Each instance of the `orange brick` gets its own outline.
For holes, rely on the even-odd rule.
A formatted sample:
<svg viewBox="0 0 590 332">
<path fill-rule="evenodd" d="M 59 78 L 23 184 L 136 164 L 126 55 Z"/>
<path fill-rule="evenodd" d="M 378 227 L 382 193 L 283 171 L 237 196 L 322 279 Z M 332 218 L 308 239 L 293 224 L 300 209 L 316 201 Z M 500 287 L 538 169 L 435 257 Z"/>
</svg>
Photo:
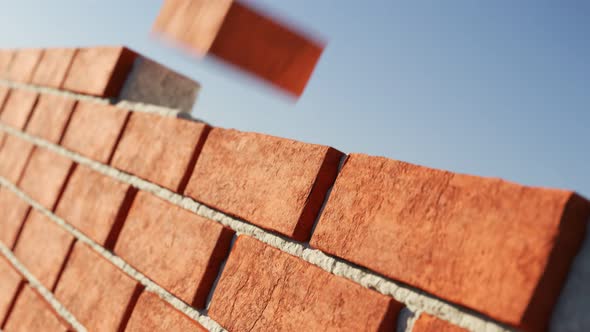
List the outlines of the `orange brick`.
<svg viewBox="0 0 590 332">
<path fill-rule="evenodd" d="M 115 253 L 151 279 L 184 301 L 199 308 L 203 308 L 222 261 L 227 257 L 233 232 L 219 224 L 191 213 L 145 192 L 139 192 L 126 219 L 123 229 L 115 247 Z"/>
<path fill-rule="evenodd" d="M 137 56 L 135 52 L 124 47 L 101 47 L 81 48 L 76 53 L 62 88 L 72 91 L 102 97 L 114 97 L 118 96 L 121 90 Z"/>
<path fill-rule="evenodd" d="M 446 300 L 474 309 L 502 322 L 527 330 L 544 329 L 572 261 L 581 244 L 590 212 L 590 203 L 571 192 L 527 187 L 499 180 L 451 173 L 378 157 L 353 154 L 348 159 L 338 177 L 311 241 L 312 246 L 433 294 Z"/>
<path fill-rule="evenodd" d="M 15 185 L 21 177 L 25 167 L 34 148 L 33 144 L 12 135 L 6 134 L 4 142 L 0 151 L 0 175 Z"/>
<path fill-rule="evenodd" d="M 42 331 L 52 332 L 55 331 L 74 331 L 63 318 L 59 317 L 52 307 L 35 291 L 30 286 L 25 286 L 20 293 L 12 310 L 4 328 L 5 332 L 19 332 Z"/>
<path fill-rule="evenodd" d="M 78 165 L 69 180 L 56 210 L 56 214 L 101 245 L 111 249 L 119 233 L 136 190 L 130 186 L 88 168 L 82 165 Z"/>
<path fill-rule="evenodd" d="M 14 303 L 15 298 L 23 284 L 23 278 L 3 256 L 0 256 L 0 327 L 2 325 Z"/>
<path fill-rule="evenodd" d="M 12 89 L 8 95 L 1 114 L 0 115 L 0 121 L 8 125 L 18 129 L 24 129 L 31 115 L 33 109 L 37 101 L 38 94 L 32 91 L 16 89 Z"/>
<path fill-rule="evenodd" d="M 69 159 L 54 152 L 41 148 L 37 147 L 33 152 L 25 170 L 22 178 L 19 183 L 19 187 L 34 200 L 50 210 L 54 209 L 68 177 L 73 169 L 75 164 Z"/>
<path fill-rule="evenodd" d="M 5 86 L 0 86 L 0 114 L 2 113 L 3 107 L 6 100 L 9 94 L 10 90 L 11 89 Z"/>
<path fill-rule="evenodd" d="M 112 166 L 160 185 L 173 191 L 180 192 L 185 187 L 205 137 L 210 128 L 205 124 L 187 120 L 145 113 L 135 112 L 131 116 L 113 158 Z"/>
<path fill-rule="evenodd" d="M 243 219 L 257 225 L 303 241 L 309 238 L 310 232 L 328 189 L 334 180 L 342 154 L 338 151 L 329 147 L 304 143 L 255 133 L 245 133 L 233 130 L 214 128 L 208 136 L 187 187 L 185 193 L 198 201 Z"/>
<path fill-rule="evenodd" d="M 76 101 L 70 98 L 62 96 L 46 94 L 41 94 L 27 127 L 26 131 L 31 134 L 45 139 L 58 145 L 61 140 L 74 108 Z"/>
<path fill-rule="evenodd" d="M 427 314 L 422 314 L 419 318 L 415 323 L 412 331 L 415 332 L 467 332 L 468 330 L 462 328 Z"/>
<path fill-rule="evenodd" d="M 56 88 L 61 88 L 62 85 L 66 77 L 67 72 L 75 55 L 76 49 L 72 48 L 52 48 L 45 50 L 42 56 L 32 79 L 32 83 L 38 85 Z"/>
<path fill-rule="evenodd" d="M 115 147 L 130 113 L 126 110 L 120 109 L 114 106 L 82 101 L 79 101 L 75 108 L 61 144 L 67 148 L 102 163 L 108 163 L 113 155 Z"/>
<path fill-rule="evenodd" d="M 395 329 L 397 315 L 402 306 L 391 298 L 363 287 L 348 280 L 338 277 L 304 261 L 246 236 L 240 236 L 235 243 L 213 296 L 208 315 L 229 331 L 247 331 L 251 330 L 264 331 L 318 331 L 330 329 L 348 331 L 383 331 Z"/>
<path fill-rule="evenodd" d="M 130 319 L 125 331 L 130 332 L 152 331 L 157 332 L 175 331 L 180 332 L 199 331 L 204 332 L 208 330 L 161 299 L 155 294 L 147 292 L 143 292 L 140 297 Z"/>
<path fill-rule="evenodd" d="M 0 79 L 4 79 L 8 78 L 8 70 L 11 62 L 15 53 L 13 50 L 0 50 Z"/>
<path fill-rule="evenodd" d="M 53 290 L 64 264 L 74 242 L 74 237 L 69 233 L 51 220 L 46 216 L 33 209 L 29 214 L 15 249 L 15 254 L 21 263 L 48 289 Z"/>
<path fill-rule="evenodd" d="M 0 233 L 0 241 L 4 243 L 8 248 L 13 248 L 24 221 L 30 209 L 30 206 L 7 188 L 5 187 L 0 188 L 0 229 L 2 230 Z"/>
<path fill-rule="evenodd" d="M 38 65 L 43 53 L 43 49 L 21 49 L 17 50 L 9 66 L 8 78 L 11 80 L 20 82 L 25 83 L 30 83 L 32 79 L 34 72 Z"/>
<path fill-rule="evenodd" d="M 154 31 L 199 55 L 210 54 L 275 86 L 295 96 L 301 95 L 323 51 L 324 45 L 310 38 L 281 22 L 277 21 L 239 1 L 199 0 L 166 0 L 154 25 Z"/>
<path fill-rule="evenodd" d="M 85 244 L 77 241 L 58 284 L 55 293 L 56 298 L 90 331 L 122 331 L 133 308 L 142 290 L 141 286 L 122 271 L 100 256 Z"/>
</svg>

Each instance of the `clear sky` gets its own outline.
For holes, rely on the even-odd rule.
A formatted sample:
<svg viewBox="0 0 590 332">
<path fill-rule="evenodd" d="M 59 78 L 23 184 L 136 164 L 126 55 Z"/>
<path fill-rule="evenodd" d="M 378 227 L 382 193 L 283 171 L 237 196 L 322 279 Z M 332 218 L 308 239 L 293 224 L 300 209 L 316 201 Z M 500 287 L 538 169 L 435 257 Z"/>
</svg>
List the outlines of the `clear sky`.
<svg viewBox="0 0 590 332">
<path fill-rule="evenodd" d="M 345 152 L 361 152 L 459 172 L 503 178 L 525 184 L 573 189 L 590 196 L 590 19 L 590 1 L 500 0 L 487 1 L 391 0 L 253 0 L 249 2 L 323 37 L 328 45 L 302 98 L 295 105 L 258 82 L 213 60 L 196 61 L 150 38 L 148 33 L 160 7 L 162 0 L 17 0 L 0 0 L 0 48 L 124 44 L 200 82 L 203 87 L 193 114 L 215 125 L 265 133 L 313 143 L 331 145 Z"/>
</svg>

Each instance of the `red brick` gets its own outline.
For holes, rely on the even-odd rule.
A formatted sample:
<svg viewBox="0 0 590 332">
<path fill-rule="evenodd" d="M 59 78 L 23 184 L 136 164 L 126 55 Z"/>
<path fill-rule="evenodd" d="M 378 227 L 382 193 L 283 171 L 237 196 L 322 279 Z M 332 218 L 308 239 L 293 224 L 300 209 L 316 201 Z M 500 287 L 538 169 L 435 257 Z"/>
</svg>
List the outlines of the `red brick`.
<svg viewBox="0 0 590 332">
<path fill-rule="evenodd" d="M 66 77 L 67 72 L 75 55 L 76 49 L 72 48 L 52 48 L 45 50 L 42 56 L 32 79 L 32 83 L 38 85 L 56 88 L 61 88 L 62 85 Z"/>
<path fill-rule="evenodd" d="M 9 94 L 10 90 L 11 89 L 6 86 L 0 86 L 0 114 L 2 113 L 3 107 L 6 100 Z"/>
<path fill-rule="evenodd" d="M 210 54 L 273 85 L 295 96 L 301 95 L 325 46 L 290 27 L 238 1 L 200 0 L 166 0 L 154 25 L 154 30 L 198 55 Z"/>
<path fill-rule="evenodd" d="M 38 293 L 28 286 L 25 286 L 17 298 L 14 308 L 11 312 L 4 328 L 5 332 L 19 332 L 42 331 L 52 332 L 55 331 L 74 331 L 63 318 L 59 317 L 53 308 Z"/>
<path fill-rule="evenodd" d="M 433 294 L 449 301 L 474 309 L 501 321 L 526 330 L 542 328 L 546 323 L 572 261 L 582 242 L 590 210 L 588 202 L 571 192 L 527 187 L 495 179 L 456 174 L 377 157 L 353 154 L 349 157 L 338 177 L 311 241 L 312 246 Z"/>
<path fill-rule="evenodd" d="M 342 154 L 338 151 L 329 147 L 304 143 L 255 133 L 245 133 L 233 130 L 214 128 L 208 136 L 187 187 L 185 193 L 198 201 L 260 226 L 300 240 L 307 240 L 314 222 L 328 189 L 334 180 Z"/>
<path fill-rule="evenodd" d="M 468 330 L 462 328 L 427 314 L 422 314 L 419 318 L 415 323 L 412 331 L 415 332 L 467 332 Z"/>
<path fill-rule="evenodd" d="M 81 48 L 76 53 L 62 88 L 72 91 L 102 97 L 114 97 L 118 96 L 121 90 L 137 56 L 136 53 L 124 47 L 116 46 L 118 47 L 103 47 Z"/>
<path fill-rule="evenodd" d="M 19 183 L 19 187 L 34 200 L 48 209 L 53 211 L 67 179 L 75 164 L 69 159 L 54 152 L 38 147 L 34 151 Z"/>
<path fill-rule="evenodd" d="M 145 113 L 135 112 L 131 116 L 113 158 L 112 166 L 160 185 L 173 191 L 180 192 L 186 184 L 203 143 L 204 139 L 210 128 L 205 124 L 187 120 Z"/>
<path fill-rule="evenodd" d="M 122 331 L 141 292 L 142 288 L 138 283 L 115 266 L 100 256 L 85 244 L 77 241 L 58 284 L 55 293 L 56 298 L 90 331 Z"/>
<path fill-rule="evenodd" d="M 43 53 L 43 49 L 21 49 L 16 51 L 16 52 L 9 67 L 8 78 L 11 80 L 20 82 L 25 83 L 30 83 L 32 79 L 34 72 L 38 65 Z"/>
<path fill-rule="evenodd" d="M 114 250 L 116 254 L 157 283 L 184 301 L 199 308 L 203 308 L 222 261 L 227 255 L 233 233 L 234 232 L 213 221 L 203 218 L 144 192 L 139 192 L 132 205 Z"/>
<path fill-rule="evenodd" d="M 178 332 L 199 331 L 204 332 L 208 330 L 161 299 L 155 294 L 148 292 L 143 292 L 140 297 L 130 319 L 125 331 L 128 332 L 138 331 L 136 332 L 147 331 L 160 332 L 174 331 Z"/>
<path fill-rule="evenodd" d="M 0 50 L 0 79 L 4 79 L 8 78 L 8 72 L 9 66 L 12 60 L 15 53 L 13 50 Z"/>
<path fill-rule="evenodd" d="M 0 152 L 0 175 L 15 185 L 21 177 L 25 167 L 34 148 L 33 144 L 12 135 L 6 134 L 6 136 Z"/>
<path fill-rule="evenodd" d="M 29 212 L 30 206 L 7 188 L 5 187 L 0 188 L 0 229 L 3 229 L 0 233 L 0 241 L 10 248 L 13 248 L 24 221 Z"/>
<path fill-rule="evenodd" d="M 24 129 L 29 119 L 33 109 L 37 101 L 38 94 L 32 91 L 16 89 L 12 89 L 8 95 L 1 114 L 0 115 L 0 121 L 10 126 L 20 129 Z"/>
<path fill-rule="evenodd" d="M 41 94 L 27 127 L 26 131 L 31 134 L 45 139 L 54 143 L 59 144 L 64 133 L 75 105 L 76 101 L 70 98 L 57 95 Z"/>
<path fill-rule="evenodd" d="M 66 260 L 68 254 L 74 242 L 74 237 L 64 229 L 36 210 L 32 210 L 29 214 L 15 249 L 15 254 L 21 263 L 48 289 L 54 289 L 55 284 Z"/>
<path fill-rule="evenodd" d="M 61 144 L 67 148 L 102 163 L 108 163 L 111 158 L 118 140 L 126 122 L 130 112 L 110 105 L 79 101 L 75 108 Z"/>
<path fill-rule="evenodd" d="M 136 190 L 130 186 L 88 168 L 82 165 L 78 165 L 69 180 L 56 210 L 56 214 L 101 245 L 111 249 L 124 221 L 125 216 Z"/>
<path fill-rule="evenodd" d="M 4 257 L 0 256 L 0 326 L 1 326 L 13 305 L 16 296 L 23 283 L 23 278 Z"/>
<path fill-rule="evenodd" d="M 402 306 L 391 298 L 329 273 L 300 259 L 285 253 L 246 236 L 240 236 L 236 241 L 213 296 L 208 315 L 229 331 L 292 331 L 296 330 L 307 331 L 335 330 L 352 331 L 390 331 L 395 329 L 397 315 Z"/>
</svg>

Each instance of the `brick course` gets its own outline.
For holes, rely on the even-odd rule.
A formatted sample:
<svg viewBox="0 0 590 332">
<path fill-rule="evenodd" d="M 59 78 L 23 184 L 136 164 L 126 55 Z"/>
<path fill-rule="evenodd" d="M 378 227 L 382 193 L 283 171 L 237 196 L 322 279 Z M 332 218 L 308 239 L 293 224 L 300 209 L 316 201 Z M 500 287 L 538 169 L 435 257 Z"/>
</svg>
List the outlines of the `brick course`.
<svg viewBox="0 0 590 332">
<path fill-rule="evenodd" d="M 53 143 L 59 144 L 62 138 L 73 111 L 75 104 L 75 100 L 67 97 L 47 94 L 41 94 L 34 109 L 26 130 L 29 134 L 36 136 L 41 137 Z"/>
<path fill-rule="evenodd" d="M 0 229 L 2 230 L 0 233 L 0 241 L 10 248 L 14 248 L 18 234 L 20 233 L 21 227 L 31 207 L 23 200 L 6 188 L 0 188 Z"/>
<path fill-rule="evenodd" d="M 15 136 L 6 134 L 0 153 L 0 175 L 15 185 L 20 179 L 26 166 L 34 147 L 31 143 Z"/>
<path fill-rule="evenodd" d="M 20 90 L 12 89 L 8 95 L 5 102 L 0 115 L 0 121 L 5 124 L 18 129 L 24 129 L 31 115 L 38 98 L 38 94 L 34 92 L 26 90 Z"/>
<path fill-rule="evenodd" d="M 76 49 L 72 48 L 51 48 L 44 51 L 42 56 L 36 69 L 31 82 L 37 85 L 46 86 L 54 88 L 60 88 L 63 84 L 76 52 Z"/>
<path fill-rule="evenodd" d="M 3 323 L 7 317 L 9 312 L 13 305 L 17 295 L 22 286 L 23 280 L 22 276 L 15 270 L 9 262 L 2 257 L 0 257 L 0 327 L 2 327 Z"/>
<path fill-rule="evenodd" d="M 26 285 L 18 296 L 15 305 L 8 318 L 4 330 L 7 332 L 19 332 L 42 331 L 53 332 L 64 331 L 74 331 L 71 327 L 57 315 L 55 311 L 50 306 L 36 291 Z"/>
<path fill-rule="evenodd" d="M 16 51 L 13 58 L 8 67 L 8 72 L 7 77 L 11 80 L 24 83 L 30 83 L 33 77 L 34 72 L 38 65 L 43 54 L 43 49 L 21 49 Z"/>
</svg>

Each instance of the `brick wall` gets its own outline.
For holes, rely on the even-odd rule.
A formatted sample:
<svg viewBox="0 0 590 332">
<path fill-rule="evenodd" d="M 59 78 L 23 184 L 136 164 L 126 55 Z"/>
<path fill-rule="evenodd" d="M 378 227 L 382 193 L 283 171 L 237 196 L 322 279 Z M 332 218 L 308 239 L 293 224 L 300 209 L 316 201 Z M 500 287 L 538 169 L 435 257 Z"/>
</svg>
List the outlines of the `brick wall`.
<svg viewBox="0 0 590 332">
<path fill-rule="evenodd" d="M 0 51 L 0 325 L 6 331 L 58 330 L 129 331 L 155 330 L 268 331 L 427 331 L 584 330 L 590 328 L 587 316 L 590 248 L 582 248 L 590 212 L 590 202 L 571 191 L 528 187 L 497 179 L 463 175 L 379 157 L 343 153 L 331 147 L 215 127 L 180 114 L 193 104 L 198 85 L 126 48 L 100 47 L 80 49 L 14 50 Z M 166 76 L 168 83 L 155 99 L 151 79 Z"/>
</svg>

